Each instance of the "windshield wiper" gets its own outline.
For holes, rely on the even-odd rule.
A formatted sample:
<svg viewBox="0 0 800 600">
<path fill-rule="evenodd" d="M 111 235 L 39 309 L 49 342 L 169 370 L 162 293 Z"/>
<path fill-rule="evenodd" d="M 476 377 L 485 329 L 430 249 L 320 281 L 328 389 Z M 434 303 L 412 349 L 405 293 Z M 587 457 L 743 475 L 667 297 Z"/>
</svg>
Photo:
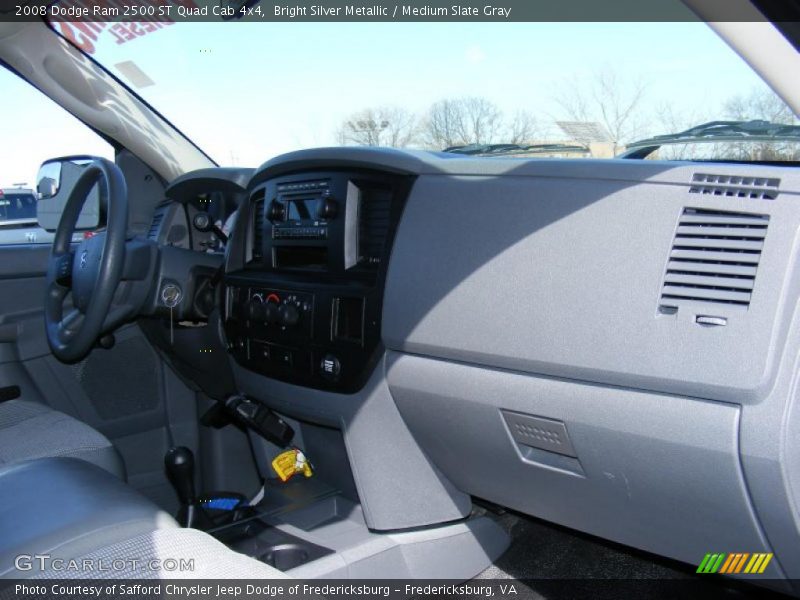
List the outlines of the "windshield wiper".
<svg viewBox="0 0 800 600">
<path fill-rule="evenodd" d="M 743 142 L 800 141 L 800 126 L 774 123 L 762 120 L 750 121 L 714 121 L 699 125 L 678 133 L 655 136 L 628 144 L 625 152 L 618 157 L 625 158 L 639 159 L 644 158 L 662 146 L 666 145 L 688 143 Z"/>
<path fill-rule="evenodd" d="M 572 153 L 589 154 L 589 150 L 585 146 L 572 144 L 551 143 L 545 144 L 524 145 L 512 143 L 505 143 L 503 144 L 473 144 L 453 146 L 446 148 L 441 152 L 456 154 L 460 154 L 470 156 L 497 156 L 520 155 L 542 154 L 561 153 Z"/>
</svg>

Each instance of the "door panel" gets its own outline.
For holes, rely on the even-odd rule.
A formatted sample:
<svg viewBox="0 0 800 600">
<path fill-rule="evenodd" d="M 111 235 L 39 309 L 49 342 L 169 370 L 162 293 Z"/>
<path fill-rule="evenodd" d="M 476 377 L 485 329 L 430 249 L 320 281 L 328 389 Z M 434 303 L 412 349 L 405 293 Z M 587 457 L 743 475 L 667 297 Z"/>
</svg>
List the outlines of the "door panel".
<svg viewBox="0 0 800 600">
<path fill-rule="evenodd" d="M 70 365 L 61 363 L 49 352 L 43 323 L 44 275 L 49 246 L 0 246 L 0 387 L 19 385 L 22 399 L 44 402 L 91 425 L 107 436 L 122 454 L 126 467 L 129 483 L 166 508 L 175 509 L 177 502 L 164 474 L 163 457 L 170 445 L 181 444 L 197 450 L 197 412 L 196 397 L 165 364 L 136 324 L 127 325 L 115 332 L 116 344 L 111 350 L 95 349 L 84 360 Z"/>
<path fill-rule="evenodd" d="M 48 352 L 44 335 L 42 309 L 44 294 L 44 274 L 49 247 L 44 245 L 0 246 L 0 387 L 19 386 L 21 399 L 37 402 L 44 402 L 42 395 L 20 359 L 21 353 L 30 356 Z M 44 341 L 44 348 L 35 348 Z"/>
</svg>

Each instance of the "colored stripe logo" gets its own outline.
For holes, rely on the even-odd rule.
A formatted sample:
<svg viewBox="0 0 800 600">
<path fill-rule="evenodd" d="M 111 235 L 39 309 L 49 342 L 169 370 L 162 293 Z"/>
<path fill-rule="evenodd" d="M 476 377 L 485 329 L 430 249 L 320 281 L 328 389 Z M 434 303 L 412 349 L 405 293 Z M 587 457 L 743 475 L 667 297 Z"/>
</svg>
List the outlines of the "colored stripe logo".
<svg viewBox="0 0 800 600">
<path fill-rule="evenodd" d="M 723 574 L 763 574 L 773 557 L 773 553 L 707 553 L 703 559 L 697 569 L 696 573 L 712 574 L 716 573 Z"/>
</svg>

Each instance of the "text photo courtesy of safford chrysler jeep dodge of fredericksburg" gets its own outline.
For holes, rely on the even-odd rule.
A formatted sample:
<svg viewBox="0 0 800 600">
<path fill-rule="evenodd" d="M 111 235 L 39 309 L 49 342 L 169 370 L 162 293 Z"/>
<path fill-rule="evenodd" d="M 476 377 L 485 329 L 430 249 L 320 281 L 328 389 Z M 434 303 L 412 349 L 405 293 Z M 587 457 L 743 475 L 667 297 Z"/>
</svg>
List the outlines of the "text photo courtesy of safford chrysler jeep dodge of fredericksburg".
<svg viewBox="0 0 800 600">
<path fill-rule="evenodd" d="M 0 11 L 0 165 L 0 597 L 279 598 L 329 597 L 674 598 L 800 595 L 800 406 L 797 399 L 800 200 L 800 34 L 797 2 L 710 0 L 419 3 L 247 0 L 21 0 Z"/>
</svg>

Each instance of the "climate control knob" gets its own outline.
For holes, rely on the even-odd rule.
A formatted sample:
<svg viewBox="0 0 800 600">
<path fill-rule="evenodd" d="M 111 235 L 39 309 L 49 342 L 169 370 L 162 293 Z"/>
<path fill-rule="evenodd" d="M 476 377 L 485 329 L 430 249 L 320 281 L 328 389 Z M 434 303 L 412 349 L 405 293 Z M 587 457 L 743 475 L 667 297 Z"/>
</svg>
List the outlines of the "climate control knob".
<svg viewBox="0 0 800 600">
<path fill-rule="evenodd" d="M 275 324 L 279 322 L 281 318 L 280 315 L 280 310 L 278 304 L 269 301 L 264 305 L 265 315 L 264 321 L 268 324 Z"/>
<path fill-rule="evenodd" d="M 281 324 L 288 327 L 292 327 L 298 323 L 300 318 L 300 314 L 296 306 L 292 304 L 282 304 L 279 309 L 279 317 Z"/>
</svg>

